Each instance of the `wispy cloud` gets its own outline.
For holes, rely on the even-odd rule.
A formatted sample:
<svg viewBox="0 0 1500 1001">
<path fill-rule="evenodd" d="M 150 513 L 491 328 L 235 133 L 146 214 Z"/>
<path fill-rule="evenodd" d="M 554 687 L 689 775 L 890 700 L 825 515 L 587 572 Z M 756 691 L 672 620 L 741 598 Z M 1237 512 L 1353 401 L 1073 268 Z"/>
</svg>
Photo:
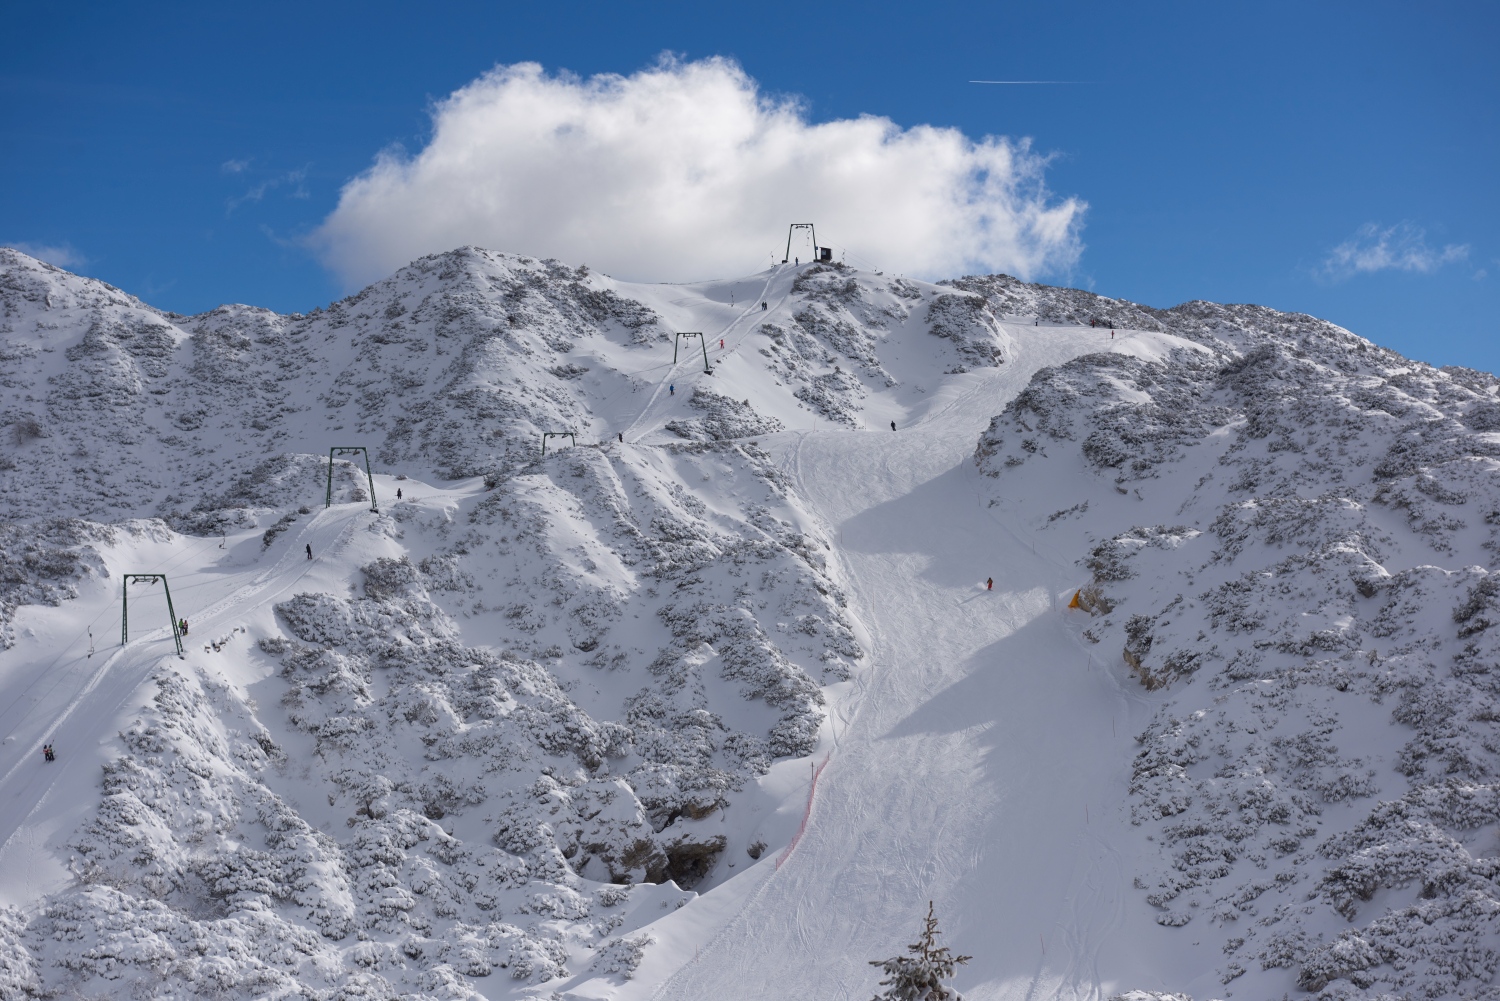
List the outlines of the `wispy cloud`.
<svg viewBox="0 0 1500 1001">
<path fill-rule="evenodd" d="M 769 97 L 734 61 L 718 58 L 689 62 L 666 59 L 629 76 L 548 75 L 535 63 L 498 67 L 436 105 L 430 143 L 414 155 L 390 149 L 343 189 L 338 206 L 312 238 L 327 264 L 352 285 L 378 278 L 417 257 L 466 244 L 584 263 L 624 279 L 681 280 L 746 273 L 781 257 L 789 222 L 814 221 L 820 241 L 893 271 L 928 277 L 1001 270 L 1023 276 L 1064 272 L 1078 260 L 1084 202 L 1052 196 L 1043 179 L 1048 160 L 1024 142 L 991 136 L 975 140 L 955 129 L 920 125 L 904 129 L 882 116 L 810 123 L 800 102 Z"/>
<path fill-rule="evenodd" d="M 249 188 L 242 194 L 228 199 L 226 205 L 226 215 L 233 213 L 238 207 L 248 202 L 261 202 L 270 191 L 285 187 L 291 187 L 286 197 L 306 199 L 311 197 L 304 183 L 310 166 L 305 166 L 299 169 L 287 172 L 265 180 Z"/>
<path fill-rule="evenodd" d="M 251 160 L 247 158 L 245 159 L 230 159 L 221 164 L 221 172 L 228 174 L 238 174 L 248 170 L 251 164 Z"/>
<path fill-rule="evenodd" d="M 87 259 L 69 244 L 53 245 L 13 241 L 4 243 L 3 245 L 55 266 L 63 268 L 77 267 L 87 263 Z"/>
<path fill-rule="evenodd" d="M 307 245 L 307 239 L 306 235 L 296 236 L 283 236 L 279 234 L 270 226 L 263 223 L 258 228 L 266 238 L 276 246 L 286 250 L 295 250 L 305 252 Z"/>
<path fill-rule="evenodd" d="M 1445 265 L 1467 259 L 1470 249 L 1468 245 L 1447 244 L 1439 249 L 1428 245 L 1424 230 L 1408 222 L 1384 228 L 1372 222 L 1360 227 L 1352 237 L 1334 248 L 1321 264 L 1320 275 L 1336 282 L 1359 274 L 1391 270 L 1430 274 Z"/>
</svg>

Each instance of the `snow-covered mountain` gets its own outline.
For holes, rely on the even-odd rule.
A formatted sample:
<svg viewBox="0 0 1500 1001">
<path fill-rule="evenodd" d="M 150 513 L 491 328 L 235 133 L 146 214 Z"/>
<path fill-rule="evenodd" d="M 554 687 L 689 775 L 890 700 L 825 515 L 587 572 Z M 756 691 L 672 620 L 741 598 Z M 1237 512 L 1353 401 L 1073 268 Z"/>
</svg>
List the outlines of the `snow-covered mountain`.
<svg viewBox="0 0 1500 1001">
<path fill-rule="evenodd" d="M 865 996 L 876 988 L 872 960 L 910 940 L 930 899 L 955 950 L 975 957 L 956 980 L 969 999 L 1177 991 L 1196 996 L 1483 997 L 1497 968 L 1496 811 L 1489 570 L 1499 513 L 1500 382 L 1481 372 L 1430 369 L 1310 317 L 1195 302 L 1164 311 L 993 275 L 934 285 L 828 265 L 783 266 L 743 280 L 635 286 L 565 265 L 468 248 L 424 259 L 328 309 L 289 317 L 239 305 L 182 317 L 10 251 L 0 251 L 0 996 L 502 998 Z M 175 613 L 191 626 L 178 659 L 159 582 L 129 585 L 129 640 L 116 641 L 124 573 L 166 574 Z"/>
<path fill-rule="evenodd" d="M 1130 818 L 1154 839 L 1160 856 L 1134 877 L 1165 926 L 1211 925 L 1223 943 L 1222 980 L 1264 998 L 1286 989 L 1284 969 L 1308 992 L 1336 982 L 1392 996 L 1485 996 L 1500 959 L 1500 886 L 1494 881 L 1497 813 L 1496 637 L 1488 633 L 1500 584 L 1491 574 L 1500 523 L 1500 380 L 1486 373 L 1415 364 L 1326 323 L 1255 308 L 1192 303 L 1160 317 L 1185 343 L 1157 356 L 1093 354 L 1040 374 L 991 424 L 979 443 L 978 464 L 994 481 L 991 502 L 1064 553 L 1083 551 L 1092 580 L 1077 595 L 1091 617 L 1080 636 L 1124 662 L 1145 688 L 1173 694 L 1139 738 L 1131 778 Z M 1041 498 L 1076 498 L 1047 512 Z"/>
</svg>

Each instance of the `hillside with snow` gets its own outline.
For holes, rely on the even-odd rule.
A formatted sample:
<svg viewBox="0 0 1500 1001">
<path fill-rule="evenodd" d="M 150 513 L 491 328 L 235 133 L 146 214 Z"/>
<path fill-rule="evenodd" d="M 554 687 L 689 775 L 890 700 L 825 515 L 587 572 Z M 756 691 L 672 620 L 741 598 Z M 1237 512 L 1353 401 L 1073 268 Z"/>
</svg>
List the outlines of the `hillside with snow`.
<svg viewBox="0 0 1500 1001">
<path fill-rule="evenodd" d="M 933 900 L 966 998 L 1500 997 L 1500 788 L 1493 644 L 1500 590 L 1487 568 L 1500 542 L 1500 379 L 1413 362 L 1312 317 L 1196 302 L 1165 311 L 991 275 L 930 284 L 831 265 L 783 266 L 743 279 L 673 286 L 623 283 L 579 267 L 468 248 L 420 260 L 350 298 L 303 316 L 230 305 L 196 317 L 161 312 L 115 288 L 0 249 L 0 997 L 667 998 L 870 997 L 881 974 L 867 962 L 900 950 Z M 161 582 L 122 583 L 126 574 L 165 574 L 174 614 L 190 623 L 178 657 Z"/>
</svg>

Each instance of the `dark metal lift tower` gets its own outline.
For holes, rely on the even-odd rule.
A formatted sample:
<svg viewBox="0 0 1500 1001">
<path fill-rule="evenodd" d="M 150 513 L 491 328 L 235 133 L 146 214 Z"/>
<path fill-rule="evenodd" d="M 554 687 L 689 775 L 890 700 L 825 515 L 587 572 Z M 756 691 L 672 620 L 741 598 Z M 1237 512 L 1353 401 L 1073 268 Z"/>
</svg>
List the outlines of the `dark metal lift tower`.
<svg viewBox="0 0 1500 1001">
<path fill-rule="evenodd" d="M 331 507 L 333 470 L 334 458 L 335 454 L 346 454 L 358 453 L 363 455 L 370 489 L 371 511 L 378 513 L 373 478 L 370 468 L 368 453 L 366 447 L 331 447 L 329 454 L 329 459 L 325 508 Z"/>
<path fill-rule="evenodd" d="M 821 247 L 817 244 L 814 225 L 810 223 L 796 223 L 789 226 L 788 240 L 782 263 L 787 263 L 790 259 L 790 245 L 794 231 L 800 228 L 808 229 L 812 240 L 814 253 L 814 260 L 818 262 L 832 262 L 832 247 Z"/>
<path fill-rule="evenodd" d="M 568 437 L 575 448 L 576 446 L 576 433 L 569 431 L 564 431 L 560 432 L 545 432 L 542 436 L 542 448 L 541 452 L 543 459 L 546 454 L 547 440 L 554 437 Z"/>
<path fill-rule="evenodd" d="M 678 332 L 674 341 L 674 357 L 673 364 L 676 365 L 678 358 L 678 347 L 680 344 L 680 338 L 697 336 L 700 340 L 700 346 L 703 350 L 704 370 L 705 374 L 712 374 L 712 369 L 709 364 L 706 354 L 706 340 L 703 333 L 699 332 Z"/>
<path fill-rule="evenodd" d="M 178 655 L 183 657 L 184 651 L 178 621 L 173 607 L 166 575 L 162 574 L 124 574 L 122 590 L 122 647 L 128 643 L 128 589 L 130 584 L 137 581 L 151 583 L 159 580 L 163 585 L 167 602 L 172 632 Z"/>
</svg>

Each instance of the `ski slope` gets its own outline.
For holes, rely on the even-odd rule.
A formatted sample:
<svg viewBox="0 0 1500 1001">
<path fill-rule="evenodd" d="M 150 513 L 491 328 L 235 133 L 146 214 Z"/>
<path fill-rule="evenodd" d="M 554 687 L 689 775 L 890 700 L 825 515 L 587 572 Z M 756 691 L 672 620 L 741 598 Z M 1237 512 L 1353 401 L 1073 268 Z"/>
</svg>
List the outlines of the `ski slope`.
<svg viewBox="0 0 1500 1001">
<path fill-rule="evenodd" d="M 43 846 L 87 815 L 97 785 L 99 765 L 108 758 L 102 749 L 134 709 L 151 670 L 166 657 L 175 657 L 170 628 L 159 624 L 166 616 L 166 604 L 157 587 L 134 587 L 134 626 L 129 644 L 119 645 L 120 592 L 92 594 L 97 611 L 79 636 L 63 639 L 55 661 L 34 672 L 9 672 L 0 693 L 0 724 L 11 759 L 0 779 L 0 872 L 6 876 L 0 896 L 8 904 L 30 900 L 66 881 L 66 869 Z M 250 539 L 236 539 L 235 550 L 219 550 L 217 540 L 197 540 L 178 554 L 158 545 L 124 551 L 114 573 L 164 573 L 177 584 L 175 608 L 192 612 L 184 644 L 189 650 L 241 623 L 255 606 L 272 603 L 318 581 L 319 562 L 340 553 L 367 506 L 357 503 L 332 509 L 308 521 L 299 533 L 282 539 L 274 553 L 243 570 L 233 566 L 235 551 L 255 545 Z M 68 750 L 46 768 L 35 768 L 43 744 L 60 743 Z M 79 733 L 100 735 L 95 750 L 75 743 Z M 309 544 L 317 555 L 311 563 L 304 555 Z M 87 634 L 97 629 L 91 656 Z"/>
<path fill-rule="evenodd" d="M 140 996 L 648 999 L 866 998 L 933 900 L 946 944 L 973 957 L 955 980 L 967 999 L 1109 999 L 1135 990 L 1227 999 L 1324 989 L 1476 998 L 1499 969 L 1489 843 L 1500 826 L 1486 632 L 1500 596 L 1485 567 L 1499 547 L 1500 379 L 1414 364 L 1311 317 L 1196 302 L 1165 311 L 991 275 L 936 286 L 837 266 L 782 266 L 739 279 L 670 286 L 623 283 L 578 267 L 467 248 L 418 261 L 385 281 L 306 317 L 231 306 L 194 318 L 161 313 L 116 290 L 0 250 L 11 374 L 1 406 L 19 460 L 0 464 L 0 570 L 0 992 Z M 156 587 L 132 588 L 130 642 L 117 644 L 122 573 L 165 573 L 191 632 L 178 659 Z M 379 511 L 364 498 L 363 469 L 335 463 L 335 504 L 323 509 L 329 444 L 370 447 Z"/>
<path fill-rule="evenodd" d="M 1035 370 L 1102 347 L 1097 331 L 1013 328 L 1018 352 L 1002 371 L 952 392 L 930 415 L 896 434 L 797 431 L 776 444 L 782 463 L 838 537 L 860 618 L 873 635 L 869 672 L 838 706 L 805 835 L 780 867 L 763 863 L 743 904 L 710 933 L 684 911 L 671 933 L 676 954 L 643 965 L 641 980 L 691 950 L 694 957 L 657 987 L 642 986 L 628 995 L 655 998 L 855 997 L 869 980 L 868 959 L 900 950 L 915 923 L 913 901 L 935 900 L 951 945 L 976 957 L 962 974 L 966 998 L 1103 998 L 1121 986 L 1166 985 L 1159 959 L 1141 955 L 1141 931 L 1155 930 L 1120 858 L 1120 800 L 1135 733 L 1151 715 L 1154 702 L 1088 653 L 1066 621 L 1065 604 L 1078 584 L 1077 570 L 1033 544 L 986 508 L 968 444 Z M 1117 339 L 1113 349 L 1128 351 L 1147 333 Z"/>
</svg>

